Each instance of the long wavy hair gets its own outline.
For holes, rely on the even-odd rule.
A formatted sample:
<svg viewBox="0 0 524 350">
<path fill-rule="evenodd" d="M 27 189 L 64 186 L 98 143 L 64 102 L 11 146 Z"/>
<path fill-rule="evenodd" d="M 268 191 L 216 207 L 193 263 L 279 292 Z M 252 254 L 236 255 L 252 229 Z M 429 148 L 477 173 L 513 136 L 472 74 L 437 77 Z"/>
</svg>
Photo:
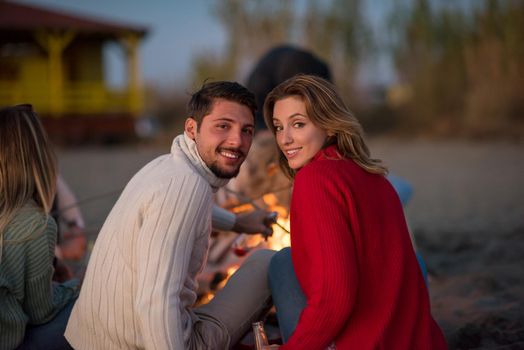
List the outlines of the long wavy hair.
<svg viewBox="0 0 524 350">
<path fill-rule="evenodd" d="M 268 127 L 275 136 L 276 131 L 272 120 L 274 107 L 277 101 L 292 96 L 300 98 L 304 103 L 308 117 L 315 126 L 325 131 L 329 135 L 324 147 L 334 144 L 338 146 L 338 151 L 342 157 L 353 159 L 358 165 L 368 172 L 383 175 L 387 174 L 387 169 L 380 160 L 371 158 L 369 150 L 364 140 L 364 134 L 362 126 L 338 94 L 334 85 L 323 78 L 311 75 L 298 74 L 280 84 L 271 91 L 264 102 L 264 118 Z M 279 164 L 285 174 L 293 179 L 297 172 L 289 167 L 287 160 L 282 151 L 279 151 Z"/>
<path fill-rule="evenodd" d="M 48 138 L 37 115 L 31 105 L 19 105 L 0 109 L 0 249 L 4 242 L 3 234 L 9 224 L 20 210 L 33 200 L 41 210 L 43 214 L 48 215 L 51 210 L 56 188 L 56 178 L 57 174 L 56 159 Z M 25 240 L 30 237 L 20 237 L 6 242 L 17 242 Z"/>
</svg>

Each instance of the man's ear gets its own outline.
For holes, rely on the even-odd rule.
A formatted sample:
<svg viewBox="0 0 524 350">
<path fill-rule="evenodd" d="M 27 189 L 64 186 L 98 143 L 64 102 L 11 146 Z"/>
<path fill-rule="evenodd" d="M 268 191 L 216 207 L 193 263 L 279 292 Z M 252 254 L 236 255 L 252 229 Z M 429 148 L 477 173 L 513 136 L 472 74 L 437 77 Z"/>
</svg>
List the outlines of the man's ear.
<svg viewBox="0 0 524 350">
<path fill-rule="evenodd" d="M 195 140 L 197 131 L 197 121 L 190 117 L 186 119 L 185 124 L 185 131 L 192 140 Z"/>
</svg>

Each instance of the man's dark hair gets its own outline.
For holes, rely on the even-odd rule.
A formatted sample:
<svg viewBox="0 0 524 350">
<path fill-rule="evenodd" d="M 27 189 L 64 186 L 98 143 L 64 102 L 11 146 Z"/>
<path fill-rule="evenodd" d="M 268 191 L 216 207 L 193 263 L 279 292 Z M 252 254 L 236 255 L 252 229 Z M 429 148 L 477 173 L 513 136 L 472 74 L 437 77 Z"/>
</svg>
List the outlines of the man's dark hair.
<svg viewBox="0 0 524 350">
<path fill-rule="evenodd" d="M 223 99 L 229 101 L 238 103 L 249 108 L 254 117 L 257 107 L 254 94 L 244 87 L 236 82 L 222 81 L 206 83 L 196 92 L 192 95 L 190 100 L 187 105 L 187 115 L 195 120 L 199 127 L 205 115 L 210 114 L 214 103 L 216 99 Z"/>
</svg>

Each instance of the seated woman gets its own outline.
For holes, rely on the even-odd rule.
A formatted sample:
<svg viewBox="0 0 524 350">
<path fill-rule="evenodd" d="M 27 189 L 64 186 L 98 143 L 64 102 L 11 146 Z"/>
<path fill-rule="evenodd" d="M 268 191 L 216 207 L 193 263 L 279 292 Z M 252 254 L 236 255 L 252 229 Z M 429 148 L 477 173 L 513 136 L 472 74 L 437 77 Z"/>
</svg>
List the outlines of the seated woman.
<svg viewBox="0 0 524 350">
<path fill-rule="evenodd" d="M 52 283 L 54 251 L 57 237 L 56 223 L 49 214 L 55 194 L 56 182 L 56 167 L 55 158 L 46 135 L 36 114 L 28 104 L 0 109 L 0 311 L 0 349 L 71 349 L 63 335 L 73 304 L 78 292 L 78 281 L 71 281 L 61 284 Z"/>
<path fill-rule="evenodd" d="M 281 349 L 431 349 L 443 349 L 447 347 L 441 330 L 431 316 L 429 296 L 411 242 L 399 197 L 385 176 L 387 171 L 380 161 L 372 158 L 364 141 L 362 128 L 335 90 L 334 86 L 322 78 L 306 75 L 298 75 L 278 85 L 268 96 L 264 106 L 265 121 L 275 135 L 280 151 L 280 167 L 294 182 L 290 213 L 291 227 L 291 248 L 280 251 L 272 259 L 269 278 L 284 344 Z"/>
</svg>

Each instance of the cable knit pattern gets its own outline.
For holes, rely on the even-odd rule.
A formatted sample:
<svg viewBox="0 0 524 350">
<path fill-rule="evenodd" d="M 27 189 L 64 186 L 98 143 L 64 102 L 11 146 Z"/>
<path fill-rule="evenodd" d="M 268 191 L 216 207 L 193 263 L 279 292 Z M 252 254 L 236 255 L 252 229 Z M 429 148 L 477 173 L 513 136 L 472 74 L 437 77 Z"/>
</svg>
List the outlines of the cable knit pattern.
<svg viewBox="0 0 524 350">
<path fill-rule="evenodd" d="M 52 283 L 54 251 L 57 235 L 57 226 L 52 217 L 46 215 L 32 202 L 22 208 L 7 227 L 4 233 L 3 255 L 0 264 L 0 349 L 14 349 L 22 342 L 27 325 L 39 325 L 52 320 L 63 307 L 76 297 L 78 281 L 74 280 L 61 284 Z"/>
<path fill-rule="evenodd" d="M 196 276 L 205 263 L 211 226 L 212 192 L 228 181 L 217 177 L 207 167 L 198 154 L 195 143 L 185 135 L 179 135 L 173 142 L 171 154 L 158 157 L 143 168 L 131 179 L 110 213 L 99 235 L 93 250 L 80 296 L 73 310 L 66 332 L 66 337 L 75 349 L 183 349 L 187 347 L 195 318 L 191 308 L 196 299 Z"/>
<path fill-rule="evenodd" d="M 429 297 L 411 243 L 399 199 L 392 187 L 385 177 L 368 173 L 351 160 L 339 158 L 336 147 L 332 146 L 321 152 L 307 165 L 298 171 L 295 180 L 291 207 L 292 257 L 297 277 L 307 299 L 307 305 L 302 313 L 296 330 L 281 350 L 295 349 L 324 350 L 334 341 L 337 349 L 446 349 L 446 344 L 442 333 L 430 314 Z"/>
</svg>

